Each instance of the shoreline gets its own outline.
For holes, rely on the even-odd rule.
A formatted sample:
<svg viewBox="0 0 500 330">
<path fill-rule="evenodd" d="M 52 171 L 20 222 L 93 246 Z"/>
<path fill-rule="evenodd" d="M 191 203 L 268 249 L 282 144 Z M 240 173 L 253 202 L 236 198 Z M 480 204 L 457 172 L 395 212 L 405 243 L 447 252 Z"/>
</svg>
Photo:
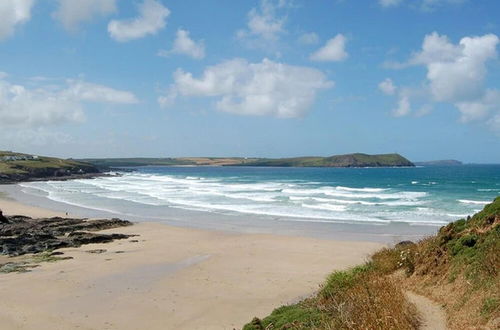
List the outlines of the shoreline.
<svg viewBox="0 0 500 330">
<path fill-rule="evenodd" d="M 244 233 L 176 227 L 160 223 L 142 222 L 132 226 L 102 231 L 138 235 L 135 239 L 56 250 L 74 259 L 42 264 L 28 273 L 0 274 L 3 298 L 0 304 L 0 315 L 5 325 L 17 329 L 66 329 L 78 327 L 85 329 L 166 329 L 231 329 L 240 327 L 255 316 L 268 315 L 276 306 L 294 302 L 315 292 L 328 274 L 335 270 L 347 268 L 360 263 L 383 244 L 372 242 L 337 240 L 258 233 Z M 35 216 L 60 216 L 65 214 L 0 197 L 0 207 L 8 214 L 14 213 Z M 88 253 L 88 250 L 106 250 L 98 254 Z"/>
<path fill-rule="evenodd" d="M 107 209 L 95 208 L 91 209 L 78 205 L 69 204 L 53 200 L 44 195 L 27 194 L 19 184 L 13 185 L 0 185 L 0 192 L 8 195 L 24 204 L 51 210 L 76 217 L 103 218 L 117 217 L 135 222 L 149 222 L 160 223 L 176 227 L 237 233 L 272 234 L 277 235 L 306 237 L 335 240 L 350 241 L 367 241 L 388 244 L 395 244 L 400 241 L 407 240 L 415 241 L 436 233 L 440 226 L 428 225 L 415 225 L 399 222 L 387 224 L 358 223 L 323 221 L 304 218 L 289 218 L 241 213 L 215 212 L 188 210 L 179 208 L 165 207 L 160 214 L 154 209 L 137 204 L 132 208 L 124 208 L 119 212 Z"/>
</svg>

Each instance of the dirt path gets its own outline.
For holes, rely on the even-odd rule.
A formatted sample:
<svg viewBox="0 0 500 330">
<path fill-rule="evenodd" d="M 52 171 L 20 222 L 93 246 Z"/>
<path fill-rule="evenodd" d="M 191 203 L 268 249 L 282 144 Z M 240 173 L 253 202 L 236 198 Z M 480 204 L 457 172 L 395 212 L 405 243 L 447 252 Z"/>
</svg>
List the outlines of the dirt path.
<svg viewBox="0 0 500 330">
<path fill-rule="evenodd" d="M 405 294 L 408 300 L 416 305 L 417 309 L 420 314 L 422 323 L 420 329 L 425 330 L 446 330 L 446 316 L 444 311 L 438 304 L 431 300 L 423 296 L 414 293 L 410 291 L 406 291 Z"/>
</svg>

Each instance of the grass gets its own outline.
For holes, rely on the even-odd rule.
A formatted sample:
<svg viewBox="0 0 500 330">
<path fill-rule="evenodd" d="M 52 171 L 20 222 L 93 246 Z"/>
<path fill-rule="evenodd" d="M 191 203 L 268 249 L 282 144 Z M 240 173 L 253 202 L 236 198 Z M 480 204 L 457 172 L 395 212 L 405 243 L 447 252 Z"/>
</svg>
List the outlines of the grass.
<svg viewBox="0 0 500 330">
<path fill-rule="evenodd" d="M 294 167 L 366 167 L 389 166 L 414 166 L 410 161 L 398 154 L 390 154 L 370 155 L 359 153 L 353 154 L 339 155 L 328 157 L 305 157 L 257 160 L 253 162 L 246 163 L 247 166 L 271 166 Z"/>
<path fill-rule="evenodd" d="M 14 272 L 19 273 L 29 272 L 33 268 L 38 267 L 40 263 L 47 262 L 55 262 L 63 260 L 72 259 L 72 257 L 61 257 L 57 254 L 51 251 L 44 251 L 44 252 L 33 255 L 27 258 L 23 257 L 17 261 L 11 262 L 6 263 L 0 266 L 0 273 L 10 273 Z"/>
<path fill-rule="evenodd" d="M 418 319 L 415 312 L 415 308 L 405 300 L 402 290 L 390 277 L 383 276 L 383 267 L 373 260 L 365 264 L 348 270 L 335 272 L 330 275 L 316 296 L 292 305 L 284 306 L 276 309 L 268 316 L 262 319 L 255 318 L 242 329 L 246 330 L 275 329 L 409 329 L 416 329 L 418 325 Z"/>
<path fill-rule="evenodd" d="M 448 325 L 449 329 L 496 328 L 500 321 L 500 196 L 492 202 L 471 218 L 458 220 L 441 228 L 437 235 L 425 239 L 415 244 L 398 245 L 393 248 L 384 248 L 375 253 L 366 264 L 348 270 L 333 272 L 327 279 L 315 296 L 295 304 L 275 309 L 270 315 L 262 319 L 254 318 L 251 323 L 245 325 L 244 330 L 277 329 L 415 329 L 419 326 L 415 307 L 408 303 L 403 294 L 403 290 L 410 290 L 426 296 L 438 302 L 444 307 L 448 317 Z"/>
<path fill-rule="evenodd" d="M 51 176 L 57 171 L 61 171 L 61 173 L 79 173 L 80 170 L 86 173 L 94 173 L 98 171 L 93 165 L 76 161 L 69 159 L 68 160 L 50 157 L 43 157 L 41 156 L 36 159 L 6 161 L 0 160 L 0 175 L 12 176 L 15 175 L 25 175 L 37 177 L 41 175 L 44 176 Z M 0 156 L 27 156 L 24 154 L 2 151 L 0 151 Z"/>
<path fill-rule="evenodd" d="M 229 157 L 225 158 L 211 157 L 160 158 L 120 158 L 98 159 L 83 159 L 81 160 L 103 168 L 112 167 L 141 166 L 169 166 L 192 165 L 231 166 L 269 166 L 292 167 L 344 167 L 355 166 L 359 167 L 368 166 L 413 166 L 413 164 L 405 158 L 398 154 L 367 155 L 367 154 L 356 153 L 356 154 L 339 155 L 328 157 L 304 157 L 273 159 L 259 158 L 247 158 Z"/>
</svg>

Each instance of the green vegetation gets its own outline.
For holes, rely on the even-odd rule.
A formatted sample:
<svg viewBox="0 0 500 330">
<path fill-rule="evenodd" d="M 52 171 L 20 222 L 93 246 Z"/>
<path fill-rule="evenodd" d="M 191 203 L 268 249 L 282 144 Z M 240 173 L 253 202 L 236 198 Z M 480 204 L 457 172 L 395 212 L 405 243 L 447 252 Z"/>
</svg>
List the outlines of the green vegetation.
<svg viewBox="0 0 500 330">
<path fill-rule="evenodd" d="M 150 166 L 225 166 L 237 164 L 242 165 L 256 160 L 257 159 L 237 158 L 200 157 L 187 157 L 185 158 L 116 158 L 94 159 L 81 159 L 81 161 L 87 162 L 104 169 L 112 167 L 127 167 Z"/>
<path fill-rule="evenodd" d="M 339 155 L 328 157 L 307 157 L 259 160 L 245 164 L 247 166 L 270 166 L 293 167 L 383 167 L 406 166 L 415 166 L 410 161 L 398 154 L 392 154 L 370 155 L 359 153 L 353 154 Z"/>
<path fill-rule="evenodd" d="M 268 316 L 263 319 L 254 318 L 251 323 L 244 326 L 243 330 L 287 329 L 416 329 L 419 323 L 414 306 L 407 302 L 400 287 L 378 267 L 377 261 L 373 260 L 363 265 L 348 270 L 335 272 L 328 277 L 325 283 L 316 296 L 292 305 L 279 307 Z"/>
<path fill-rule="evenodd" d="M 10 182 L 49 177 L 66 176 L 78 174 L 97 173 L 98 171 L 96 167 L 90 164 L 81 162 L 50 157 L 35 156 L 27 154 L 17 153 L 6 151 L 0 151 L 0 182 Z"/>
<path fill-rule="evenodd" d="M 212 166 L 263 166 L 286 167 L 372 167 L 415 166 L 410 161 L 398 154 L 369 155 L 357 153 L 355 154 L 340 155 L 328 157 L 305 157 L 274 159 L 258 158 L 228 158 L 206 157 L 166 158 L 121 158 L 99 159 L 83 159 L 81 160 L 92 164 L 101 168 L 120 167 L 149 166 L 201 166 L 205 165 Z"/>
<path fill-rule="evenodd" d="M 10 273 L 14 272 L 19 273 L 29 272 L 33 268 L 38 267 L 40 263 L 47 262 L 55 262 L 63 260 L 72 259 L 72 257 L 60 257 L 59 254 L 55 253 L 52 251 L 46 251 L 27 257 L 22 257 L 18 258 L 19 260 L 2 264 L 0 264 L 0 273 Z"/>
<path fill-rule="evenodd" d="M 406 301 L 402 290 L 410 290 L 429 297 L 443 305 L 448 317 L 449 329 L 494 328 L 500 323 L 500 196 L 471 218 L 459 220 L 442 227 L 436 235 L 415 243 L 398 244 L 393 248 L 384 248 L 373 255 L 370 261 L 365 264 L 346 271 L 337 271 L 330 275 L 318 293 L 313 297 L 292 305 L 280 307 L 263 319 L 254 318 L 251 323 L 245 325 L 244 330 L 277 329 L 415 329 L 419 326 L 414 307 Z"/>
</svg>

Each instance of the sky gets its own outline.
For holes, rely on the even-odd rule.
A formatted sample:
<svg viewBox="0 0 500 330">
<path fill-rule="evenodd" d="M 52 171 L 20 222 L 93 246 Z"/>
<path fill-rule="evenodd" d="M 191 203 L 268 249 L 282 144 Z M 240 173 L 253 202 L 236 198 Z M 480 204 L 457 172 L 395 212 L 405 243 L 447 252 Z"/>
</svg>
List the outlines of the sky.
<svg viewBox="0 0 500 330">
<path fill-rule="evenodd" d="M 225 156 L 262 157 L 322 156 L 355 152 L 374 153 L 399 153 L 411 160 L 455 159 L 478 163 L 500 163 L 500 63 L 498 54 L 500 39 L 500 2 L 495 0 L 261 0 L 1 0 L 0 5 L 0 149 L 63 157 L 139 157 Z"/>
</svg>

